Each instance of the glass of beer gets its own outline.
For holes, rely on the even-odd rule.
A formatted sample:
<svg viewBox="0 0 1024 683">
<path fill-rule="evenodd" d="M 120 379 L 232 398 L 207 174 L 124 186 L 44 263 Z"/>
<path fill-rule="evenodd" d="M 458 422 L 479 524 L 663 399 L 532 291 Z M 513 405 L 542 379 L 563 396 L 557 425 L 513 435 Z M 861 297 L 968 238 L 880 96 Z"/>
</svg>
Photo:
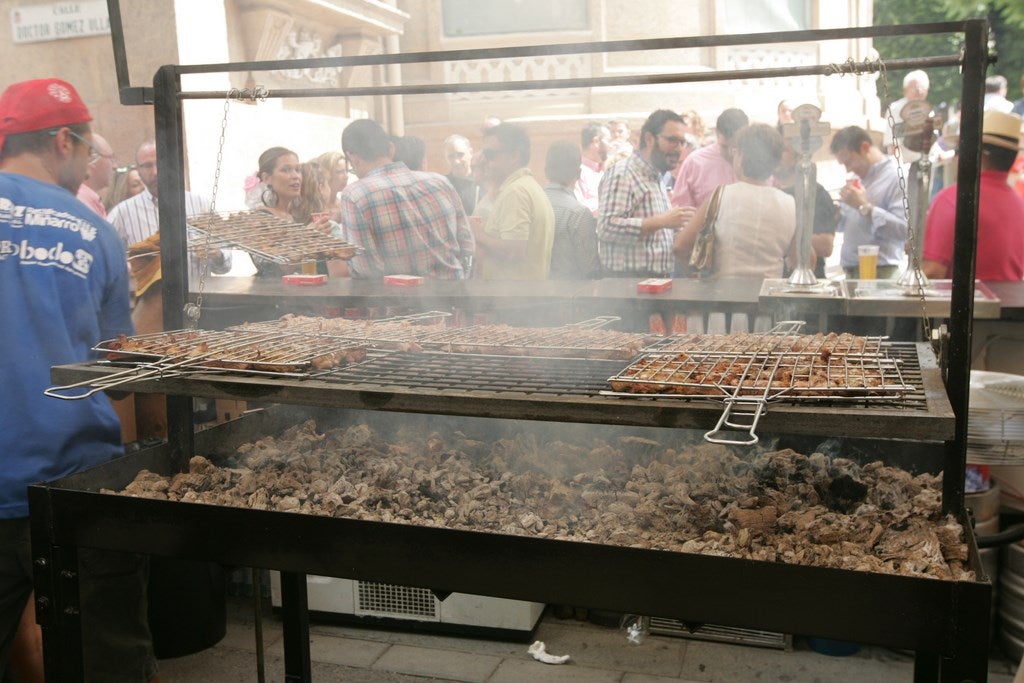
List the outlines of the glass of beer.
<svg viewBox="0 0 1024 683">
<path fill-rule="evenodd" d="M 858 246 L 859 266 L 859 279 L 872 280 L 877 279 L 877 269 L 879 245 L 867 244 Z"/>
</svg>

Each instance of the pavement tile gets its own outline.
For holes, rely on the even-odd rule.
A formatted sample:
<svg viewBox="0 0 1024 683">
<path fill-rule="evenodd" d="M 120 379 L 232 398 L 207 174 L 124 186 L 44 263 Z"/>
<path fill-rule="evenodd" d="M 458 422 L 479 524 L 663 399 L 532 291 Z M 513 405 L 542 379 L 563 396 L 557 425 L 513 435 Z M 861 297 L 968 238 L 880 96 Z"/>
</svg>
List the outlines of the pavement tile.
<svg viewBox="0 0 1024 683">
<path fill-rule="evenodd" d="M 229 621 L 227 625 L 226 635 L 216 646 L 221 647 L 251 652 L 255 652 L 256 646 L 254 631 L 252 623 L 245 624 L 233 623 Z M 263 635 L 264 651 L 269 652 L 274 649 L 278 654 L 283 653 L 283 647 L 281 643 L 283 631 L 280 626 L 271 621 L 265 620 L 263 624 Z"/>
<path fill-rule="evenodd" d="M 486 683 L 502 660 L 497 657 L 465 653 L 442 649 L 417 647 L 405 645 L 391 645 L 373 665 L 371 669 L 439 678 L 448 681 L 457 681 L 469 683 Z"/>
<path fill-rule="evenodd" d="M 621 671 L 594 668 L 570 663 L 562 665 L 547 665 L 534 660 L 524 658 L 503 660 L 497 670 L 486 683 L 619 683 L 623 675 Z"/>
<path fill-rule="evenodd" d="M 687 679 L 682 679 L 675 677 L 667 677 L 644 674 L 632 673 L 626 673 L 620 683 L 701 683 L 698 681 L 694 681 Z"/>
<path fill-rule="evenodd" d="M 401 630 L 378 630 L 370 628 L 323 623 L 310 624 L 310 633 L 343 638 L 352 638 L 387 643 L 443 649 L 450 649 L 470 653 L 497 656 L 506 656 L 516 654 L 526 649 L 532 641 L 521 642 L 474 637 L 457 636 L 441 633 L 432 633 Z"/>
<path fill-rule="evenodd" d="M 370 668 L 384 653 L 391 645 L 384 643 L 346 638 L 339 638 L 315 634 L 311 634 L 310 641 L 310 656 L 312 661 L 328 663 L 361 668 Z"/>
</svg>

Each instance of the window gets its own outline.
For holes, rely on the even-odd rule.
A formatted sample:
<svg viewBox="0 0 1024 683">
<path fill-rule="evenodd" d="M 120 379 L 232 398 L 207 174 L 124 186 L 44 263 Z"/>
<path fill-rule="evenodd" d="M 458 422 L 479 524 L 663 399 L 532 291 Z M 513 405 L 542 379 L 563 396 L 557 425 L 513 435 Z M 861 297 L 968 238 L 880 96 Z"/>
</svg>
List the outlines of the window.
<svg viewBox="0 0 1024 683">
<path fill-rule="evenodd" d="M 531 33 L 589 29 L 588 0 L 560 0 L 556 3 L 549 0 L 443 0 L 443 30 L 446 37 L 479 36 L 510 33 Z"/>
<path fill-rule="evenodd" d="M 724 29 L 729 33 L 740 33 L 801 30 L 812 28 L 811 24 L 812 18 L 810 0 L 764 0 L 754 3 L 747 0 L 725 0 L 723 18 L 725 22 Z"/>
</svg>

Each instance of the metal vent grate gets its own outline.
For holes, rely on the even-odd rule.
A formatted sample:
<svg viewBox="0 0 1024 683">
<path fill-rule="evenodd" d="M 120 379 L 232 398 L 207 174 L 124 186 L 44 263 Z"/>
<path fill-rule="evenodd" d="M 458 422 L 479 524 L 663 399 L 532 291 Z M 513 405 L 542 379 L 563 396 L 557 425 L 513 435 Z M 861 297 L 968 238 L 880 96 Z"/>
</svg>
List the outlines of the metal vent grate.
<svg viewBox="0 0 1024 683">
<path fill-rule="evenodd" d="M 690 639 L 739 644 L 760 647 L 788 650 L 792 649 L 792 636 L 775 632 L 705 624 L 692 631 L 680 621 L 666 618 L 652 617 L 650 627 L 651 634 L 680 637 Z"/>
<path fill-rule="evenodd" d="M 437 608 L 437 600 L 429 589 L 416 588 L 372 582 L 355 581 L 357 593 L 355 611 L 356 615 L 414 619 L 422 621 L 439 621 L 440 617 Z"/>
</svg>

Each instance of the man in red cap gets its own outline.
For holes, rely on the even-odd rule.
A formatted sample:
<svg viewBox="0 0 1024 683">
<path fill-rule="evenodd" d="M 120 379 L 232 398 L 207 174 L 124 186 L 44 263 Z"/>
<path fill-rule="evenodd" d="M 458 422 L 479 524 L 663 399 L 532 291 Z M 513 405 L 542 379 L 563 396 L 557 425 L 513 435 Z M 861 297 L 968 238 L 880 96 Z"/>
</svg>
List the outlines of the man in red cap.
<svg viewBox="0 0 1024 683">
<path fill-rule="evenodd" d="M 73 401 L 54 400 L 42 394 L 50 384 L 50 366 L 85 361 L 93 357 L 92 347 L 100 341 L 133 332 L 129 309 L 129 288 L 124 249 L 114 229 L 74 197 L 98 152 L 91 141 L 90 113 L 71 84 L 57 79 L 39 79 L 12 84 L 0 96 L 0 314 L 5 322 L 0 327 L 0 376 L 4 376 L 5 410 L 0 411 L 0 449 L 5 455 L 0 473 L 0 679 L 4 673 L 12 640 L 33 588 L 29 534 L 27 486 L 35 482 L 55 480 L 123 455 L 119 422 L 107 397 L 100 395 Z M 156 676 L 156 666 L 145 616 L 145 561 L 138 556 L 84 549 L 79 553 L 81 617 L 86 675 L 89 681 L 148 681 Z"/>
</svg>

